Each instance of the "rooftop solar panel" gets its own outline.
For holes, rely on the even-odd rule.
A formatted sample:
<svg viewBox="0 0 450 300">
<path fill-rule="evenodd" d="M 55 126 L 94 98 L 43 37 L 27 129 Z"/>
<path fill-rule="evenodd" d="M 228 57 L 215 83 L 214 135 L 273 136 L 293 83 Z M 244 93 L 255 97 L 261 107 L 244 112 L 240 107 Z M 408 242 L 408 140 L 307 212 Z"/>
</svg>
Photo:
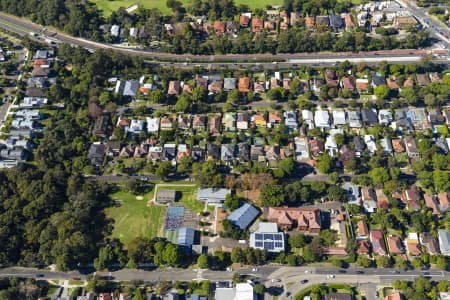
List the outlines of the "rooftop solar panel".
<svg viewBox="0 0 450 300">
<path fill-rule="evenodd" d="M 264 234 L 264 240 L 273 240 L 274 239 L 273 236 L 275 235 L 271 234 Z"/>
<path fill-rule="evenodd" d="M 256 247 L 263 247 L 263 242 L 259 241 L 256 241 L 255 244 Z"/>
<path fill-rule="evenodd" d="M 272 242 L 265 242 L 264 244 L 264 248 L 268 250 L 273 250 L 274 248 L 274 243 Z"/>
<path fill-rule="evenodd" d="M 275 242 L 275 247 L 278 248 L 282 248 L 283 247 L 283 243 L 279 242 Z"/>
<path fill-rule="evenodd" d="M 282 238 L 281 234 L 276 234 L 275 236 L 274 234 L 274 239 L 277 240 L 282 240 Z"/>
<path fill-rule="evenodd" d="M 263 238 L 263 234 L 257 233 L 255 235 L 255 239 L 258 240 L 262 240 Z"/>
</svg>

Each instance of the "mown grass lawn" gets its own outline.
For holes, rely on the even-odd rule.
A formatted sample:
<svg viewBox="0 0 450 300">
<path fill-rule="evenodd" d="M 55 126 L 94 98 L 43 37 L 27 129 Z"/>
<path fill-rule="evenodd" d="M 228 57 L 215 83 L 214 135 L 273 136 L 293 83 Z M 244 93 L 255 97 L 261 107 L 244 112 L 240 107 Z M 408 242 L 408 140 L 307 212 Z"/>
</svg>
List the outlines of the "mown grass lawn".
<svg viewBox="0 0 450 300">
<path fill-rule="evenodd" d="M 106 209 L 106 215 L 114 220 L 114 228 L 111 237 L 120 239 L 124 244 L 125 246 L 136 237 L 141 236 L 150 238 L 162 235 L 162 225 L 164 220 L 166 208 L 165 206 L 147 206 L 147 201 L 153 197 L 153 191 L 142 196 L 144 200 L 137 200 L 135 195 L 122 191 L 110 195 L 115 200 L 119 202 L 117 206 Z"/>
<path fill-rule="evenodd" d="M 98 8 L 103 11 L 105 16 L 109 16 L 114 11 L 115 11 L 121 7 L 127 8 L 135 4 L 139 4 L 146 8 L 156 8 L 160 9 L 164 13 L 168 14 L 172 11 L 166 6 L 166 0 L 148 0 L 144 1 L 134 0 L 112 0 L 114 1 L 106 0 L 93 0 L 94 3 L 96 3 Z M 234 1 L 237 6 L 241 4 L 248 5 L 251 9 L 258 8 L 264 8 L 268 5 L 282 5 L 283 0 L 236 0 Z M 185 7 L 191 2 L 188 0 L 181 0 Z"/>
<path fill-rule="evenodd" d="M 187 186 L 175 185 L 173 186 L 159 186 L 158 189 L 172 189 L 180 193 L 181 194 L 181 198 L 176 200 L 178 201 L 177 202 L 181 203 L 187 208 L 193 211 L 198 213 L 204 211 L 205 206 L 203 202 L 197 200 L 196 193 L 197 187 L 195 186 Z"/>
</svg>

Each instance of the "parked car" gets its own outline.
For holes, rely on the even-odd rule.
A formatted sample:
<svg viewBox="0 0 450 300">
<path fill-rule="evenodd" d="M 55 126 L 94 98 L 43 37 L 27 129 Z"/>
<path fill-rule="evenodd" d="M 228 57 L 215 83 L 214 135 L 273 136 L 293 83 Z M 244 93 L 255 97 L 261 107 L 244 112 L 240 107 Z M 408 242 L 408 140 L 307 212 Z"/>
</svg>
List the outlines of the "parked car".
<svg viewBox="0 0 450 300">
<path fill-rule="evenodd" d="M 300 283 L 303 284 L 307 283 L 309 281 L 306 279 L 302 280 L 301 279 Z"/>
</svg>

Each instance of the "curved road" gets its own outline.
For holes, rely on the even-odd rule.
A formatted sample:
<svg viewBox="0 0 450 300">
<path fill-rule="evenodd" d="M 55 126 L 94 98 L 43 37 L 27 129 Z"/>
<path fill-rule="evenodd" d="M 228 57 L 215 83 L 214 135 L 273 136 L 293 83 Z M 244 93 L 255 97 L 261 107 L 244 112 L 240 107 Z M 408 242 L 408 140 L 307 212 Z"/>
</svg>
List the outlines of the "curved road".
<svg viewBox="0 0 450 300">
<path fill-rule="evenodd" d="M 402 50 L 382 51 L 360 52 L 352 52 L 332 53 L 333 52 L 313 53 L 277 54 L 237 54 L 215 55 L 202 55 L 182 54 L 182 55 L 144 50 L 125 48 L 114 45 L 96 42 L 81 38 L 74 37 L 52 28 L 47 39 L 59 43 L 61 42 L 83 47 L 94 52 L 97 49 L 109 49 L 120 52 L 125 54 L 141 56 L 151 60 L 183 62 L 193 62 L 214 63 L 218 64 L 228 62 L 256 63 L 260 61 L 270 65 L 272 61 L 287 62 L 294 64 L 298 63 L 331 62 L 350 60 L 356 61 L 360 60 L 371 61 L 389 60 L 393 62 L 406 62 L 417 61 L 428 54 L 426 50 Z M 43 43 L 46 39 L 32 37 L 29 32 L 41 32 L 46 28 L 28 20 L 0 12 L 0 27 L 7 30 L 23 36 L 27 36 Z"/>
</svg>

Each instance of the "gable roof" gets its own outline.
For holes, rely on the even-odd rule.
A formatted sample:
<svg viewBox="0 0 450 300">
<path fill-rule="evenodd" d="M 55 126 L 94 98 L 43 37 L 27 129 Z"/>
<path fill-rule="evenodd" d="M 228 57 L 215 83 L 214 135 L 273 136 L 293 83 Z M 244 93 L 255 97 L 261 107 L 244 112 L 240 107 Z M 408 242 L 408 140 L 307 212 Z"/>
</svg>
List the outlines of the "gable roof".
<svg viewBox="0 0 450 300">
<path fill-rule="evenodd" d="M 240 207 L 232 212 L 228 217 L 227 219 L 231 221 L 233 224 L 243 230 L 247 228 L 256 218 L 259 214 L 259 212 L 255 207 L 248 203 L 246 203 Z"/>
</svg>

